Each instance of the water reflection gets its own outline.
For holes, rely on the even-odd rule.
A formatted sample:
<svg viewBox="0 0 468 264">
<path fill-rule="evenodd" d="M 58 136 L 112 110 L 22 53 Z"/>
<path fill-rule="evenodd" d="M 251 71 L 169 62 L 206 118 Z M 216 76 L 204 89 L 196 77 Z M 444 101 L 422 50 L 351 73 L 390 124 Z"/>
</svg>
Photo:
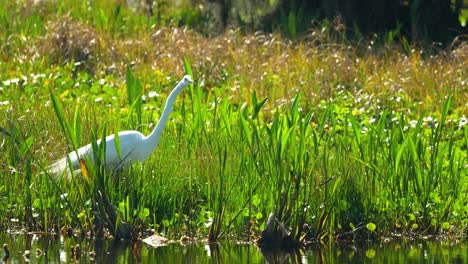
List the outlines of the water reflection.
<svg viewBox="0 0 468 264">
<path fill-rule="evenodd" d="M 148 247 L 143 244 L 134 251 L 134 247 L 129 243 L 98 240 L 91 241 L 74 238 L 66 238 L 62 236 L 16 235 L 0 233 L 0 245 L 7 244 L 10 252 L 10 256 L 7 263 L 113 263 L 251 263 L 371 263 L 468 263 L 468 242 L 459 243 L 421 241 L 415 242 L 395 242 L 384 243 L 315 245 L 303 250 L 296 250 L 260 249 L 254 245 L 230 243 L 212 244 L 190 244 L 186 245 L 172 244 L 163 247 L 155 248 Z M 81 249 L 79 256 L 75 255 L 77 246 Z M 28 259 L 24 254 L 27 249 L 30 253 Z"/>
<path fill-rule="evenodd" d="M 300 252 L 302 251 L 298 249 L 285 249 L 265 248 L 261 248 L 260 251 L 264 257 L 265 261 L 265 263 L 274 264 L 296 263 L 302 263 L 302 257 L 304 252 Z"/>
</svg>

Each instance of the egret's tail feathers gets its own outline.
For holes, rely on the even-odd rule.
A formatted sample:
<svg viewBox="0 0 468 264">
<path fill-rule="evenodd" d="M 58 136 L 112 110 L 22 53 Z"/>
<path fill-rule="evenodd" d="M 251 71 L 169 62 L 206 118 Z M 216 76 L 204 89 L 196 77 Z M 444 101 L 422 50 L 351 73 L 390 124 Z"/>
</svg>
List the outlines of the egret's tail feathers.
<svg viewBox="0 0 468 264">
<path fill-rule="evenodd" d="M 57 178 L 62 178 L 67 177 L 69 178 L 74 175 L 78 172 L 79 174 L 80 167 L 78 155 L 77 156 L 76 152 L 71 152 L 55 162 L 49 166 L 48 172 L 54 175 L 56 179 Z M 72 168 L 73 171 L 70 170 L 70 167 Z M 69 166 L 68 162 L 70 162 L 70 166 Z"/>
<path fill-rule="evenodd" d="M 71 176 L 70 171 L 68 165 L 68 161 L 66 157 L 65 157 L 56 161 L 48 167 L 48 172 L 57 179 Z"/>
</svg>

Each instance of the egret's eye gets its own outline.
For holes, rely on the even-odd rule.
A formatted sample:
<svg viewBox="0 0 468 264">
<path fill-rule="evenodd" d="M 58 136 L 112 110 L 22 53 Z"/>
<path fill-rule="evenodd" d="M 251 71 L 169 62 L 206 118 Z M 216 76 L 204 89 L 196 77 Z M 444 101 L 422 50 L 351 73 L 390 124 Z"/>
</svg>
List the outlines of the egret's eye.
<svg viewBox="0 0 468 264">
<path fill-rule="evenodd" d="M 193 81 L 190 76 L 187 76 L 183 78 L 184 80 L 184 82 L 192 83 Z"/>
</svg>

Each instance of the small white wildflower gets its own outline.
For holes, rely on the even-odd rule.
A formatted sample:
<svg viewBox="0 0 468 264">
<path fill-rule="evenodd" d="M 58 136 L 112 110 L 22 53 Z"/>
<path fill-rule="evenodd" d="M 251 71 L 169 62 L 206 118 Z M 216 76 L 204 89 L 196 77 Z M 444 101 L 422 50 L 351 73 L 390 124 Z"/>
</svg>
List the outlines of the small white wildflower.
<svg viewBox="0 0 468 264">
<path fill-rule="evenodd" d="M 424 116 L 423 121 L 427 123 L 429 122 L 433 122 L 434 118 L 433 120 L 433 117 L 429 116 L 426 117 L 425 118 Z"/>
<path fill-rule="evenodd" d="M 151 98 L 160 96 L 159 95 L 159 93 L 155 92 L 156 91 L 152 91 L 148 93 L 148 97 Z"/>
<path fill-rule="evenodd" d="M 466 124 L 467 125 L 468 122 L 466 117 L 464 116 L 463 116 L 459 119 L 459 123 L 458 125 L 459 129 L 463 128 Z"/>
<path fill-rule="evenodd" d="M 428 127 L 432 128 L 436 128 L 438 125 L 438 121 L 432 117 L 430 116 L 428 116 L 423 118 L 424 123 L 428 125 Z"/>
</svg>

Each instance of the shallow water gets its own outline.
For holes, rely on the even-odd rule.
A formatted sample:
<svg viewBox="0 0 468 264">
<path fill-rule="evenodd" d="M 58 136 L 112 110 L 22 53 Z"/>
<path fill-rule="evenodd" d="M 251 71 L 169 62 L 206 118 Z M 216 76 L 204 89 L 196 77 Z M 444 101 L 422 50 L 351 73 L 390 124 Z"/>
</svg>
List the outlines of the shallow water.
<svg viewBox="0 0 468 264">
<path fill-rule="evenodd" d="M 187 245 L 173 244 L 157 248 L 149 248 L 144 245 L 134 254 L 131 246 L 124 242 L 115 243 L 111 241 L 97 241 L 79 240 L 75 238 L 65 238 L 61 236 L 51 237 L 32 235 L 14 235 L 4 233 L 0 235 L 0 244 L 8 244 L 10 251 L 10 257 L 7 263 L 23 263 L 27 261 L 34 263 L 93 263 L 89 252 L 95 252 L 94 263 L 101 263 L 468 263 L 468 245 L 466 241 L 461 243 L 426 241 L 415 241 L 411 242 L 395 241 L 384 243 L 346 244 L 318 245 L 305 250 L 287 252 L 278 250 L 269 251 L 261 250 L 254 245 L 225 243 L 210 245 L 200 243 Z M 72 257 L 71 247 L 80 244 L 81 251 L 80 258 Z M 26 249 L 31 251 L 29 260 L 23 256 Z M 36 255 L 37 248 L 44 252 L 41 256 Z"/>
</svg>

